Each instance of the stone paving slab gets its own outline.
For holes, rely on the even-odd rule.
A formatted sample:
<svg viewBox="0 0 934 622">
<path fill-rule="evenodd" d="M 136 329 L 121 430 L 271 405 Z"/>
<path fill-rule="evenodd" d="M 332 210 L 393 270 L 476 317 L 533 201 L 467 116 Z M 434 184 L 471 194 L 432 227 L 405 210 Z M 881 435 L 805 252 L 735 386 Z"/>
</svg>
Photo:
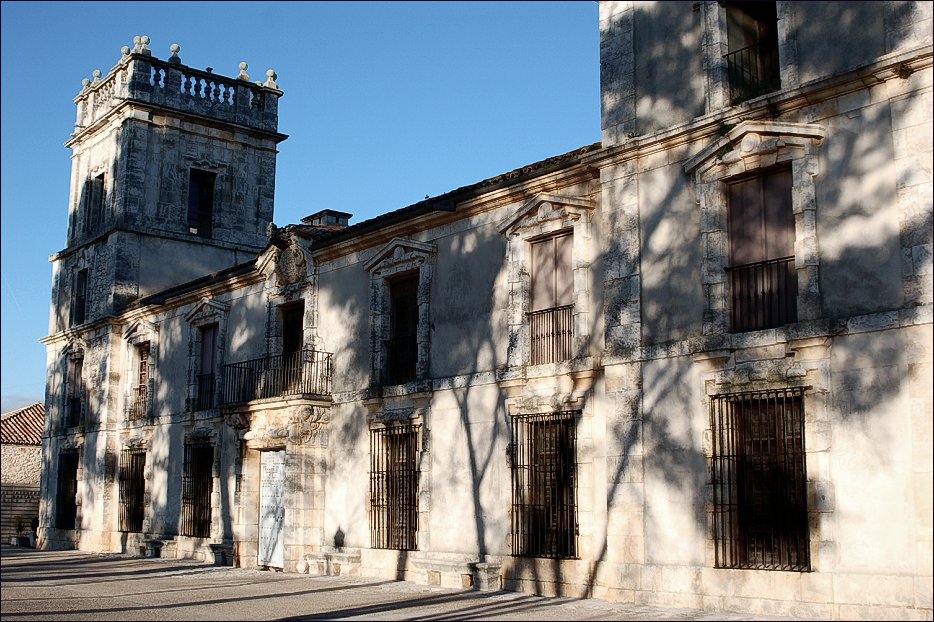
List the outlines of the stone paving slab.
<svg viewBox="0 0 934 622">
<path fill-rule="evenodd" d="M 476 592 L 402 582 L 352 577 L 323 577 L 203 565 L 195 562 L 64 551 L 40 551 L 3 546 L 0 552 L 0 619 L 8 620 L 439 620 L 788 620 L 792 618 L 616 604 L 594 599 L 547 598 L 512 592 Z"/>
</svg>

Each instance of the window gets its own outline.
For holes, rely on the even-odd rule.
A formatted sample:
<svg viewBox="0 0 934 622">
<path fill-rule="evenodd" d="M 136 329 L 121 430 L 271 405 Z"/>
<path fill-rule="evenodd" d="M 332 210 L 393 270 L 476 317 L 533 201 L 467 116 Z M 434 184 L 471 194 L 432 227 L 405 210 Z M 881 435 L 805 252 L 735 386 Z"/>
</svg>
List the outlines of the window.
<svg viewBox="0 0 934 622">
<path fill-rule="evenodd" d="M 119 530 L 123 532 L 141 532 L 143 528 L 145 482 L 144 472 L 146 457 L 145 449 L 126 449 L 121 452 L 119 490 L 120 505 L 119 524 Z"/>
<path fill-rule="evenodd" d="M 300 389 L 302 378 L 302 358 L 304 315 L 304 302 L 285 306 L 280 309 L 282 324 L 282 382 L 280 390 L 275 390 L 275 394 L 294 393 Z"/>
<path fill-rule="evenodd" d="M 131 405 L 131 418 L 135 419 L 139 419 L 143 417 L 148 413 L 149 407 L 149 390 L 150 368 L 149 364 L 151 348 L 149 341 L 136 346 L 137 374 L 137 384 L 133 390 L 133 401 Z"/>
<path fill-rule="evenodd" d="M 85 393 L 83 373 L 83 357 L 75 357 L 68 360 L 68 368 L 66 380 L 66 393 L 64 419 L 64 426 L 67 428 L 75 427 L 81 424 L 83 420 L 83 411 L 85 399 Z"/>
<path fill-rule="evenodd" d="M 180 535 L 195 537 L 209 537 L 211 528 L 211 499 L 213 484 L 213 470 L 214 448 L 212 443 L 207 440 L 185 442 L 184 469 L 182 481 L 182 510 Z"/>
<path fill-rule="evenodd" d="M 418 317 L 418 273 L 395 278 L 389 282 L 390 312 L 390 327 L 389 338 L 386 342 L 386 384 L 391 385 L 402 384 L 416 379 Z"/>
<path fill-rule="evenodd" d="M 200 327 L 200 346 L 199 369 L 197 376 L 197 389 L 195 411 L 213 409 L 215 400 L 215 372 L 218 330 L 218 324 L 214 323 Z"/>
<path fill-rule="evenodd" d="M 530 364 L 535 365 L 571 359 L 573 304 L 572 246 L 573 237 L 570 231 L 531 242 L 531 310 L 529 314 L 530 336 Z"/>
<path fill-rule="evenodd" d="M 711 399 L 712 457 L 712 475 L 714 506 L 715 565 L 719 568 L 749 568 L 796 571 L 810 571 L 804 443 L 804 417 L 801 388 L 715 396 Z"/>
<path fill-rule="evenodd" d="M 83 268 L 76 273 L 74 283 L 74 295 L 72 308 L 71 325 L 78 325 L 84 323 L 86 319 L 86 313 L 88 270 Z"/>
<path fill-rule="evenodd" d="M 784 168 L 728 184 L 728 219 L 730 246 L 730 264 L 728 268 L 731 297 L 731 332 L 741 332 L 777 327 L 797 320 L 797 277 L 794 264 L 794 216 L 792 206 L 792 174 L 790 169 Z"/>
<path fill-rule="evenodd" d="M 188 207 L 188 225 L 190 233 L 204 237 L 211 237 L 213 216 L 214 190 L 216 174 L 214 173 L 191 168 L 189 182 Z"/>
<path fill-rule="evenodd" d="M 578 411 L 514 416 L 512 422 L 514 443 L 511 448 L 513 481 L 512 500 L 512 546 L 514 555 L 555 558 L 573 558 L 577 556 L 576 467 L 576 419 Z"/>
<path fill-rule="evenodd" d="M 730 87 L 731 104 L 736 104 L 780 88 L 776 2 L 729 2 L 724 4 L 726 14 L 728 51 L 725 57 Z"/>
<path fill-rule="evenodd" d="M 78 450 L 67 450 L 59 453 L 58 478 L 57 485 L 55 527 L 59 529 L 74 529 L 77 515 L 77 504 L 76 500 L 77 488 Z"/>
<path fill-rule="evenodd" d="M 86 227 L 87 234 L 93 234 L 100 225 L 103 219 L 104 197 L 104 185 L 105 177 L 103 173 L 87 181 L 86 187 L 87 196 Z"/>
<path fill-rule="evenodd" d="M 403 425 L 371 429 L 370 502 L 370 517 L 371 543 L 374 548 L 402 550 L 413 550 L 417 549 L 418 447 L 418 425 Z"/>
</svg>

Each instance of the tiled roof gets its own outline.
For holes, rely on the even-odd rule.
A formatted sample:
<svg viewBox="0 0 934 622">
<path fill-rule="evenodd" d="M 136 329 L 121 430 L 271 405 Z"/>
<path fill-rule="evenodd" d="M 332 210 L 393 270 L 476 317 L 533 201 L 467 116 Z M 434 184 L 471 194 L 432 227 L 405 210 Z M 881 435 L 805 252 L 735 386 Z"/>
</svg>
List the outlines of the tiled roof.
<svg viewBox="0 0 934 622">
<path fill-rule="evenodd" d="M 0 443 L 4 444 L 27 445 L 41 445 L 45 414 L 44 405 L 39 402 L 22 408 L 4 413 L 0 417 Z"/>
</svg>

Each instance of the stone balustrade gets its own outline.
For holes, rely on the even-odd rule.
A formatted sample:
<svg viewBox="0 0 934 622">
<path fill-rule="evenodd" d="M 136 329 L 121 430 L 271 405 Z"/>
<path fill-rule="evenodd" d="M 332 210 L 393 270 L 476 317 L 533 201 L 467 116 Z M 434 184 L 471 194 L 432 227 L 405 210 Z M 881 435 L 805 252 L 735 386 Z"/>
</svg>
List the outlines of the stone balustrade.
<svg viewBox="0 0 934 622">
<path fill-rule="evenodd" d="M 282 93 L 275 81 L 277 76 L 272 69 L 267 71 L 265 83 L 250 81 L 245 62 L 240 63 L 238 75 L 233 79 L 214 74 L 212 69 L 202 70 L 182 65 L 179 55 L 180 47 L 174 43 L 170 48 L 172 55 L 168 60 L 160 60 L 151 55 L 148 36 L 134 38 L 134 49 L 124 46 L 122 60 L 103 78 L 100 70 L 93 71 L 93 80 L 84 79 L 82 90 L 74 100 L 77 106 L 76 134 L 93 125 L 125 101 L 146 103 L 196 115 L 234 123 L 254 129 L 276 132 L 278 124 L 278 99 Z"/>
</svg>

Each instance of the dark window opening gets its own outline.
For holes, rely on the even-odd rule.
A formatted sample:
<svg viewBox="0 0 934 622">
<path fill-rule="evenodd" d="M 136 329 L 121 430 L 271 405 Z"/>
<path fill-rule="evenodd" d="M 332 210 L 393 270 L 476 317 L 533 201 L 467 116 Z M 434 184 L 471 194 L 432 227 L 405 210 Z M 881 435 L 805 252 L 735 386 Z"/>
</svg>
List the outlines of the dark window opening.
<svg viewBox="0 0 934 622">
<path fill-rule="evenodd" d="M 776 2 L 749 1 L 724 3 L 727 25 L 728 52 L 725 56 L 729 80 L 731 105 L 780 89 Z"/>
<path fill-rule="evenodd" d="M 71 324 L 76 325 L 84 323 L 86 319 L 87 293 L 88 285 L 88 269 L 83 269 L 76 272 L 74 283 L 74 293 L 72 309 Z"/>
<path fill-rule="evenodd" d="M 810 571 L 804 436 L 804 415 L 801 388 L 715 396 L 711 399 L 712 459 L 712 478 L 714 497 L 714 517 L 715 563 L 718 568 L 762 569 L 796 571 Z"/>
<path fill-rule="evenodd" d="M 83 420 L 85 397 L 85 386 L 83 374 L 83 358 L 78 357 L 69 359 L 68 364 L 68 369 L 66 381 L 66 392 L 64 420 L 65 427 L 68 428 L 79 426 Z"/>
<path fill-rule="evenodd" d="M 213 485 L 213 470 L 214 448 L 210 441 L 196 441 L 185 443 L 184 468 L 182 482 L 182 510 L 180 535 L 194 537 L 209 537 L 211 529 L 211 500 Z"/>
<path fill-rule="evenodd" d="M 280 309 L 282 324 L 282 390 L 293 393 L 301 384 L 303 373 L 304 311 L 304 302 L 285 306 Z"/>
<path fill-rule="evenodd" d="M 389 282 L 390 310 L 390 337 L 386 342 L 386 355 L 385 384 L 392 385 L 405 383 L 415 380 L 417 367 L 418 292 L 419 274 L 415 273 L 396 278 Z"/>
<path fill-rule="evenodd" d="M 96 232 L 103 220 L 104 204 L 104 187 L 105 177 L 103 173 L 87 181 L 85 186 L 87 195 L 86 200 L 86 234 L 92 234 Z"/>
<path fill-rule="evenodd" d="M 371 543 L 374 548 L 401 550 L 417 550 L 418 450 L 418 426 L 404 425 L 371 430 L 370 499 L 370 517 Z"/>
<path fill-rule="evenodd" d="M 576 471 L 576 419 L 580 412 L 558 412 L 550 414 L 525 415 L 512 418 L 512 432 L 514 441 L 511 450 L 513 486 L 512 491 L 512 547 L 514 555 L 553 558 L 575 558 L 577 554 Z"/>
<path fill-rule="evenodd" d="M 146 459 L 146 451 L 139 449 L 128 449 L 121 452 L 119 489 L 120 503 L 119 530 L 123 532 L 139 532 L 143 530 L 145 480 L 144 472 Z"/>
<path fill-rule="evenodd" d="M 531 311 L 529 315 L 530 341 L 530 364 L 535 365 L 572 359 L 573 312 L 572 233 L 566 232 L 531 242 Z"/>
<path fill-rule="evenodd" d="M 137 361 L 137 384 L 133 391 L 133 402 L 131 406 L 131 418 L 136 419 L 144 417 L 148 411 L 149 399 L 149 383 L 150 375 L 149 362 L 151 349 L 149 341 L 136 347 Z"/>
<path fill-rule="evenodd" d="M 196 401 L 194 410 L 199 411 L 214 408 L 216 387 L 215 376 L 215 370 L 217 349 L 218 325 L 214 323 L 200 328 L 200 343 L 199 372 L 196 378 Z"/>
<path fill-rule="evenodd" d="M 777 327 L 797 321 L 797 275 L 794 263 L 795 226 L 792 205 L 792 174 L 790 169 L 784 168 L 731 183 L 728 187 L 728 210 L 730 253 L 730 265 L 727 269 L 729 275 L 731 302 L 731 332 L 743 332 Z"/>
<path fill-rule="evenodd" d="M 74 529 L 77 515 L 77 504 L 76 497 L 77 491 L 78 451 L 62 451 L 59 455 L 55 521 L 55 527 L 59 529 Z"/>
<path fill-rule="evenodd" d="M 216 177 L 215 173 L 194 169 L 190 170 L 187 220 L 190 233 L 204 237 L 211 237 L 212 233 L 214 198 L 214 189 Z"/>
</svg>

